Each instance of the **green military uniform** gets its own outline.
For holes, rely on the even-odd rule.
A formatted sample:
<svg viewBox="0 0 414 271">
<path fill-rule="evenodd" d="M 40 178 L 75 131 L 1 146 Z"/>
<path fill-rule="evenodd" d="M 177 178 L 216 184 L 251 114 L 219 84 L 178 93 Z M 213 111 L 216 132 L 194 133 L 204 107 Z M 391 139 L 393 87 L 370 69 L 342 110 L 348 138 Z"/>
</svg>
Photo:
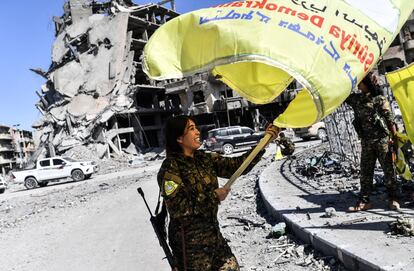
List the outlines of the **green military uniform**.
<svg viewBox="0 0 414 271">
<path fill-rule="evenodd" d="M 158 181 L 170 218 L 168 230 L 169 242 L 180 271 L 187 271 L 191 270 L 198 271 L 234 271 L 239 270 L 239 266 L 230 248 L 220 232 L 217 216 L 219 201 L 214 190 L 218 188 L 217 176 L 228 178 L 238 169 L 248 154 L 233 158 L 223 157 L 215 153 L 205 153 L 201 151 L 196 151 L 193 158 L 187 157 L 180 153 L 169 155 L 163 162 L 158 175 Z M 248 172 L 259 160 L 265 151 L 261 151 L 244 173 Z"/>
<path fill-rule="evenodd" d="M 356 94 L 351 94 L 346 101 L 353 109 L 355 114 L 354 125 L 357 132 L 361 140 L 361 176 L 360 180 L 361 186 L 361 199 L 365 202 L 369 202 L 369 196 L 373 189 L 373 177 L 376 161 L 378 159 L 384 172 L 385 182 L 390 199 L 396 199 L 397 187 L 396 178 L 392 158 L 388 148 L 388 142 L 390 138 L 390 130 L 387 128 L 394 124 L 394 118 L 388 101 L 385 96 L 379 95 L 374 97 L 369 93 L 360 93 Z"/>
<path fill-rule="evenodd" d="M 291 139 L 288 138 L 284 136 L 276 140 L 277 142 L 281 147 L 281 152 L 284 156 L 293 154 L 294 150 L 295 150 L 295 146 Z"/>
</svg>

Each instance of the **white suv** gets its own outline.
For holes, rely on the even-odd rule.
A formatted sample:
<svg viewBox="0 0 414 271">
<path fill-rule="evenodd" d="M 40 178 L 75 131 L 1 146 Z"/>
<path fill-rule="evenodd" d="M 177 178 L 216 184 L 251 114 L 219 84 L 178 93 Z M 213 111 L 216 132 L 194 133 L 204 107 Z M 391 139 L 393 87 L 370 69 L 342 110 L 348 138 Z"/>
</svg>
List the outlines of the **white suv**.
<svg viewBox="0 0 414 271">
<path fill-rule="evenodd" d="M 316 123 L 309 127 L 303 128 L 294 128 L 295 136 L 302 138 L 304 140 L 308 140 L 315 137 L 322 140 L 322 141 L 326 141 L 328 138 L 327 139 L 327 134 L 325 126 L 325 123 L 321 121 Z"/>
</svg>

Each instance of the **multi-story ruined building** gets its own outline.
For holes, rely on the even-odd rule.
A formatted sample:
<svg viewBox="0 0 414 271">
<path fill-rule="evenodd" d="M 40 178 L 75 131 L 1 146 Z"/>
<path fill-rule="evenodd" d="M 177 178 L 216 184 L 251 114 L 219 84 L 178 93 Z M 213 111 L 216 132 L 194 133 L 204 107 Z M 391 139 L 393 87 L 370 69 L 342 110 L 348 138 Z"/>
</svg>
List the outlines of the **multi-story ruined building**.
<svg viewBox="0 0 414 271">
<path fill-rule="evenodd" d="M 24 130 L 20 130 L 15 127 L 11 127 L 3 125 L 0 125 L 0 162 L 1 174 L 6 174 L 10 169 L 18 167 L 22 167 L 29 158 L 33 153 L 35 151 L 35 147 L 31 132 Z"/>
<path fill-rule="evenodd" d="M 384 74 L 405 66 L 410 63 L 414 62 L 414 11 L 410 16 L 397 37 L 392 43 L 388 50 L 387 50 L 378 64 L 378 70 L 380 74 Z"/>
<path fill-rule="evenodd" d="M 174 114 L 189 114 L 194 116 L 201 128 L 203 137 L 210 128 L 239 124 L 257 128 L 264 126 L 266 121 L 270 121 L 277 117 L 294 97 L 299 87 L 295 82 L 279 97 L 272 104 L 260 105 L 251 104 L 211 76 L 207 72 L 180 80 L 171 80 L 156 82 L 148 79 L 142 70 L 141 57 L 145 44 L 158 27 L 177 16 L 176 12 L 165 5 L 174 1 L 162 1 L 165 6 L 158 4 L 135 5 L 130 0 L 109 0 L 105 2 L 86 0 L 68 0 L 64 6 L 64 14 L 60 17 L 54 17 L 56 37 L 52 50 L 52 63 L 48 71 L 33 70 L 48 80 L 38 93 L 40 100 L 36 106 L 44 116 L 32 126 L 37 130 L 36 139 L 41 147 L 47 147 L 51 155 L 62 153 L 75 146 L 84 145 L 92 146 L 97 152 L 99 157 L 115 155 L 121 156 L 125 150 L 141 151 L 146 148 L 163 146 L 163 125 L 168 117 Z M 413 30 L 411 17 L 401 35 L 393 44 L 399 47 L 398 52 L 403 51 L 405 64 L 413 60 L 412 44 L 408 38 Z M 394 57 L 387 58 L 388 51 L 382 63 L 395 62 Z"/>
<path fill-rule="evenodd" d="M 38 69 L 34 71 L 46 78 L 47 82 L 38 93 L 40 100 L 36 106 L 44 116 L 32 126 L 37 129 L 36 138 L 41 147 L 50 147 L 50 155 L 63 152 L 75 146 L 83 144 L 94 145 L 100 156 L 112 154 L 122 155 L 122 150 L 129 147 L 139 149 L 160 145 L 160 135 L 163 122 L 169 115 L 181 112 L 178 95 L 166 95 L 163 83 L 148 80 L 142 71 L 140 58 L 144 47 L 148 39 L 160 25 L 177 16 L 177 12 L 156 4 L 136 5 L 129 1 L 121 0 L 102 2 L 83 0 L 71 0 L 65 3 L 63 16 L 54 18 L 56 33 L 56 38 L 52 50 L 52 64 L 47 72 Z"/>
<path fill-rule="evenodd" d="M 36 106 L 44 116 L 32 126 L 37 129 L 36 138 L 40 146 L 50 147 L 50 155 L 63 152 L 75 146 L 83 144 L 93 145 L 101 157 L 105 155 L 122 155 L 122 150 L 134 148 L 139 151 L 145 148 L 163 146 L 163 125 L 166 119 L 172 115 L 181 113 L 194 115 L 204 131 L 210 128 L 238 124 L 256 126 L 260 120 L 259 116 L 267 115 L 271 118 L 278 112 L 272 105 L 255 107 L 236 95 L 224 85 L 207 74 L 201 74 L 182 80 L 173 80 L 157 82 L 148 79 L 142 70 L 140 57 L 147 40 L 159 26 L 178 15 L 174 10 L 158 4 L 136 5 L 129 1 L 115 0 L 102 3 L 86 0 L 71 0 L 65 3 L 63 16 L 54 18 L 56 33 L 56 37 L 52 51 L 52 64 L 47 72 L 37 69 L 32 70 L 48 80 L 38 93 L 40 100 Z M 279 99 L 276 104 L 280 103 L 284 99 Z"/>
</svg>

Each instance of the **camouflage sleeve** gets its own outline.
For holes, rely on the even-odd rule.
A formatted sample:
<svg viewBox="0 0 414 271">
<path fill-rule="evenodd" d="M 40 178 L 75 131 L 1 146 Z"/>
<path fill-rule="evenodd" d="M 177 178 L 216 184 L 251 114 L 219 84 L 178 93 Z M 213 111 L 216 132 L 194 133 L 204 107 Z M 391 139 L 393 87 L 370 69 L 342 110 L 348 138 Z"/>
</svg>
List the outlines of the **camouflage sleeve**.
<svg viewBox="0 0 414 271">
<path fill-rule="evenodd" d="M 166 160 L 162 165 L 157 177 L 160 187 L 162 195 L 166 204 L 169 215 L 173 218 L 178 218 L 197 213 L 202 213 L 199 209 L 206 205 L 206 203 L 219 203 L 216 193 L 213 191 L 205 191 L 205 193 L 196 193 L 192 188 L 185 185 L 184 183 L 177 164 L 174 160 Z"/>
<path fill-rule="evenodd" d="M 163 163 L 161 167 L 157 177 L 161 192 L 167 207 L 168 212 L 172 218 L 176 218 L 184 216 L 192 209 L 192 203 L 191 196 L 185 190 L 177 163 L 175 161 L 166 159 Z"/>
<path fill-rule="evenodd" d="M 379 95 L 381 96 L 377 96 L 378 99 L 376 104 L 378 113 L 385 119 L 387 126 L 387 127 L 391 127 L 394 123 L 394 116 L 392 112 L 391 107 L 389 102 L 385 96 Z"/>
<path fill-rule="evenodd" d="M 218 177 L 230 178 L 233 173 L 240 167 L 243 162 L 252 151 L 252 150 L 240 156 L 236 157 L 224 157 L 216 153 L 210 153 L 213 165 L 217 173 Z M 258 163 L 265 152 L 265 150 L 261 150 L 258 154 L 253 160 L 243 173 L 244 174 L 248 173 L 254 166 Z"/>
</svg>

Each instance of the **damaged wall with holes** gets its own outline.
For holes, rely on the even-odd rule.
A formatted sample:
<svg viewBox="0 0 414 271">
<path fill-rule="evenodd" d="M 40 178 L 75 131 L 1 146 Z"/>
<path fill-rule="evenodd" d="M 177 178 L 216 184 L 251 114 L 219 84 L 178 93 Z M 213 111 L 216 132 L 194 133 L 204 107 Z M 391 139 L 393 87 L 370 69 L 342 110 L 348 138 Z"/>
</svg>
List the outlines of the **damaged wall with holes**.
<svg viewBox="0 0 414 271">
<path fill-rule="evenodd" d="M 47 150 L 51 156 L 61 154 L 77 146 L 86 145 L 93 148 L 100 158 L 115 156 L 121 156 L 125 153 L 136 154 L 148 148 L 163 146 L 163 125 L 169 116 L 182 113 L 194 115 L 201 128 L 202 136 L 206 135 L 209 129 L 231 125 L 244 125 L 263 128 L 267 121 L 273 120 L 296 94 L 295 90 L 287 91 L 272 104 L 262 105 L 252 105 L 207 73 L 197 75 L 180 80 L 171 80 L 156 82 L 148 79 L 143 72 L 140 59 L 144 47 L 149 38 L 159 26 L 178 15 L 174 10 L 174 1 L 170 1 L 172 9 L 156 4 L 136 5 L 126 0 L 116 0 L 101 2 L 86 0 L 69 0 L 64 5 L 64 14 L 60 17 L 54 17 L 56 36 L 52 49 L 52 63 L 47 71 L 31 69 L 47 80 L 37 93 L 40 100 L 36 106 L 43 116 L 33 124 L 37 145 Z M 168 4 L 169 0 L 162 3 Z"/>
<path fill-rule="evenodd" d="M 130 1 L 116 0 L 104 2 L 85 0 L 69 0 L 64 5 L 64 14 L 60 17 L 53 17 L 57 34 L 52 49 L 52 63 L 48 71 L 32 69 L 38 74 L 44 77 L 47 81 L 37 93 L 40 99 L 36 106 L 43 116 L 32 125 L 36 130 L 36 138 L 39 145 L 48 149 L 50 155 L 60 154 L 73 147 L 86 144 L 93 145 L 101 157 L 113 155 L 122 155 L 122 149 L 128 149 L 133 152 L 137 152 L 144 148 L 161 146 L 162 142 L 160 134 L 164 119 L 174 113 L 180 113 L 179 99 L 178 95 L 167 95 L 162 81 L 157 83 L 149 80 L 142 71 L 140 56 L 149 36 L 162 24 L 178 15 L 172 10 L 156 4 L 136 5 Z"/>
</svg>

